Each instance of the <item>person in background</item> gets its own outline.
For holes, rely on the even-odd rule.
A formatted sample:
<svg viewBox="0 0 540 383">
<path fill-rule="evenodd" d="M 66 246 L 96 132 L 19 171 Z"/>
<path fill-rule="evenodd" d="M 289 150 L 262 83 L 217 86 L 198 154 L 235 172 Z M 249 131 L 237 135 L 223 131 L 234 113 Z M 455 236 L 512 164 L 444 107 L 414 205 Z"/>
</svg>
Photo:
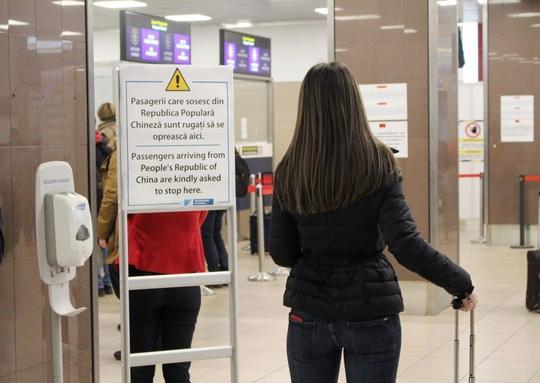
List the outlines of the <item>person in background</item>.
<svg viewBox="0 0 540 383">
<path fill-rule="evenodd" d="M 95 140 L 96 152 L 96 162 L 97 170 L 96 174 L 97 182 L 97 211 L 99 212 L 103 196 L 102 167 L 112 151 L 110 145 L 114 140 L 116 136 L 116 118 L 114 105 L 108 102 L 103 104 L 98 108 L 97 115 L 101 122 L 96 130 Z M 114 280 L 114 275 L 111 275 L 110 268 L 107 262 L 108 256 L 108 252 L 107 248 L 101 248 L 102 254 L 102 260 L 100 269 L 98 273 L 98 293 L 100 297 L 113 293 L 113 282 L 111 276 Z"/>
<path fill-rule="evenodd" d="M 116 136 L 116 113 L 115 106 L 109 102 L 101 104 L 97 111 L 97 115 L 100 121 L 100 123 L 97 129 L 110 143 Z"/>
<path fill-rule="evenodd" d="M 425 242 L 419 234 L 403 193 L 403 179 L 397 162 L 389 148 L 372 135 L 356 82 L 344 64 L 334 63 L 316 65 L 307 72 L 301 87 L 295 134 L 288 150 L 276 170 L 269 252 L 278 265 L 292 268 L 285 290 L 284 305 L 290 307 L 287 352 L 292 383 L 337 383 L 342 353 L 344 357 L 347 382 L 378 383 L 392 383 L 396 381 L 401 345 L 401 330 L 399 314 L 405 308 L 394 269 L 384 254 L 386 246 L 401 264 L 461 299 L 465 311 L 474 309 L 477 303 L 471 278 L 466 271 Z"/>
<path fill-rule="evenodd" d="M 206 219 L 202 227 L 202 234 L 205 256 L 209 272 L 222 271 L 228 271 L 228 254 L 222 236 L 222 223 L 225 210 L 218 211 L 209 211 Z M 236 198 L 247 196 L 247 189 L 249 182 L 249 167 L 245 161 L 235 149 L 235 168 L 236 190 Z M 214 288 L 218 288 L 222 286 L 213 285 L 208 287 Z"/>
<path fill-rule="evenodd" d="M 228 270 L 228 254 L 222 236 L 222 223 L 225 210 L 215 210 L 209 212 L 202 226 L 202 235 L 205 257 L 208 269 L 211 272 Z M 211 288 L 217 288 L 222 286 L 212 285 Z"/>
<path fill-rule="evenodd" d="M 205 211 L 143 214 L 133 214 L 128 217 L 129 269 L 130 276 L 194 273 L 206 271 L 201 232 L 201 226 L 207 216 Z M 132 353 L 156 351 L 158 344 L 165 350 L 190 348 L 201 304 L 200 286 L 143 290 L 130 291 L 130 344 Z M 102 205 L 98 217 L 98 233 L 99 243 L 102 248 L 108 247 L 111 256 L 115 257 L 118 266 L 118 229 L 116 224 L 118 204 L 117 171 L 117 157 L 114 150 L 111 154 L 105 179 Z M 163 373 L 166 383 L 190 383 L 190 362 L 163 365 Z M 131 368 L 131 383 L 152 383 L 156 366 L 145 366 Z"/>
</svg>

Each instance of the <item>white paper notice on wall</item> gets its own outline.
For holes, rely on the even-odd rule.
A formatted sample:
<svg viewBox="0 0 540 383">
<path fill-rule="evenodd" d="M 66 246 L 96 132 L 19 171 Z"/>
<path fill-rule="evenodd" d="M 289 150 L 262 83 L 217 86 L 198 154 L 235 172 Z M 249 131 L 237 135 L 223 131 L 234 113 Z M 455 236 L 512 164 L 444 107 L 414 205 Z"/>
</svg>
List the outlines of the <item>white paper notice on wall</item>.
<svg viewBox="0 0 540 383">
<path fill-rule="evenodd" d="M 248 139 L 248 122 L 247 117 L 242 117 L 240 120 L 240 127 L 241 139 L 244 140 Z"/>
<path fill-rule="evenodd" d="M 501 142 L 534 142 L 534 95 L 519 95 L 517 96 L 501 96 Z"/>
<path fill-rule="evenodd" d="M 370 121 L 370 127 L 374 135 L 382 142 L 388 146 L 399 151 L 399 152 L 395 154 L 396 158 L 408 158 L 408 125 L 407 121 Z"/>
<path fill-rule="evenodd" d="M 367 115 L 369 121 L 408 120 L 407 105 L 407 83 L 395 83 L 393 84 L 379 84 L 359 85 L 360 92 Z"/>
<path fill-rule="evenodd" d="M 128 211 L 159 211 L 202 210 L 215 206 L 235 206 L 234 148 L 232 72 L 231 67 L 177 67 L 172 65 L 120 64 L 120 146 L 122 178 L 122 207 Z"/>
</svg>

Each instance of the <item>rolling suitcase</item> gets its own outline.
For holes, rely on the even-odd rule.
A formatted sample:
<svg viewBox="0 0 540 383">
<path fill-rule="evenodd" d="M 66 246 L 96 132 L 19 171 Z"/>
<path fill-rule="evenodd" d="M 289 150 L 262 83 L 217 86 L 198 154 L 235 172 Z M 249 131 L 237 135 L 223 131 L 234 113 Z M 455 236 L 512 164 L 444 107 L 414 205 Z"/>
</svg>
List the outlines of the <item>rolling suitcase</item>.
<svg viewBox="0 0 540 383">
<path fill-rule="evenodd" d="M 527 252 L 527 279 L 526 302 L 526 306 L 529 311 L 534 311 L 540 313 L 540 250 L 533 250 Z"/>
<path fill-rule="evenodd" d="M 461 307 L 462 303 L 460 300 L 456 299 L 452 302 L 452 305 L 455 310 L 455 328 L 454 351 L 454 383 L 458 383 L 460 381 L 459 366 L 459 341 L 459 316 L 460 312 L 457 310 Z M 469 373 L 467 383 L 475 383 L 475 324 L 474 309 L 470 313 L 470 324 L 469 347 Z"/>
</svg>

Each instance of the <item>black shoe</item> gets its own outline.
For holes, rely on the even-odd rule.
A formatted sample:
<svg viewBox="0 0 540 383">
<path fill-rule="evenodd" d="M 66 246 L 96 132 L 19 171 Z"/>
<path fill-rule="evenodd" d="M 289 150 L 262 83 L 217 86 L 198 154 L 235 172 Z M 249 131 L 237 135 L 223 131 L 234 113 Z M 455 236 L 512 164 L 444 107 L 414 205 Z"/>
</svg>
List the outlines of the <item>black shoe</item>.
<svg viewBox="0 0 540 383">
<path fill-rule="evenodd" d="M 114 292 L 111 286 L 106 286 L 105 288 L 105 292 L 107 295 L 111 295 L 115 293 Z"/>
<path fill-rule="evenodd" d="M 106 292 L 104 288 L 100 288 L 99 290 L 98 288 L 98 296 L 100 297 L 104 297 L 106 294 Z"/>
<path fill-rule="evenodd" d="M 114 357 L 117 361 L 121 361 L 121 351 L 118 351 L 114 352 Z"/>
</svg>

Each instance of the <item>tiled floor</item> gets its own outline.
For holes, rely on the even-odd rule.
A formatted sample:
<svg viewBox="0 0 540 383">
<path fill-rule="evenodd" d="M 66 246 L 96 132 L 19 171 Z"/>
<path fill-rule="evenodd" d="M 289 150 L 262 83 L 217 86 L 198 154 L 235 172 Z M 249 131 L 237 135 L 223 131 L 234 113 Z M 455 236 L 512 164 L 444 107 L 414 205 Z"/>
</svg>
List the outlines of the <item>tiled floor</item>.
<svg viewBox="0 0 540 383">
<path fill-rule="evenodd" d="M 477 383 L 540 383 L 540 315 L 527 312 L 524 306 L 526 271 L 525 252 L 502 247 L 490 247 L 470 244 L 467 225 L 462 232 L 462 264 L 473 276 L 481 304 L 476 313 L 476 361 Z M 287 310 L 281 306 L 281 302 L 285 279 L 265 284 L 256 284 L 247 281 L 247 277 L 256 269 L 256 258 L 243 253 L 239 256 L 240 338 L 240 353 L 241 383 L 290 383 L 285 352 L 285 342 Z M 402 315 L 403 344 L 398 383 L 447 383 L 452 381 L 453 329 L 454 316 L 450 309 L 439 315 L 430 317 L 422 316 Z M 203 297 L 203 305 L 195 337 L 194 347 L 228 344 L 228 297 L 226 289 L 220 289 L 215 296 Z M 113 351 L 119 349 L 120 336 L 116 329 L 119 318 L 119 302 L 110 297 L 100 299 L 101 383 L 120 383 L 120 364 L 112 358 Z M 191 370 L 193 383 L 230 383 L 228 360 L 194 362 Z M 467 336 L 468 332 L 467 314 L 462 314 L 461 329 L 462 346 L 461 357 L 461 372 L 464 383 L 468 363 Z M 155 382 L 164 382 L 158 367 Z M 341 373 L 339 382 L 345 382 L 345 377 Z"/>
</svg>

